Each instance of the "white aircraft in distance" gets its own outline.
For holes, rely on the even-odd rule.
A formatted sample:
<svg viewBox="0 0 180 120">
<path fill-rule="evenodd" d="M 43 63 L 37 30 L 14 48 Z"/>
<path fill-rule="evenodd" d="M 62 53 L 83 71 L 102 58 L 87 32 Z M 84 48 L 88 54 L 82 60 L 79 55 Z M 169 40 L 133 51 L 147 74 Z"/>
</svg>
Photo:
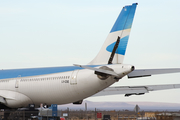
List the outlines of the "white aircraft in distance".
<svg viewBox="0 0 180 120">
<path fill-rule="evenodd" d="M 26 107 L 30 104 L 35 104 L 37 108 L 41 104 L 49 105 L 54 104 L 66 104 L 68 103 L 81 104 L 84 99 L 91 96 L 111 95 L 116 94 L 125 94 L 125 96 L 135 95 L 139 95 L 147 93 L 150 91 L 169 89 L 180 88 L 180 84 L 159 85 L 139 86 L 109 87 L 120 79 L 127 75 L 129 79 L 130 78 L 143 77 L 158 74 L 173 73 L 180 72 L 180 68 L 164 69 L 137 69 L 132 65 L 127 64 L 123 64 L 123 59 L 125 55 L 127 45 L 132 24 L 137 4 L 137 3 L 127 6 L 123 7 L 121 12 L 118 17 L 107 38 L 100 51 L 94 59 L 87 65 L 78 65 L 74 64 L 74 66 L 60 67 L 37 68 L 21 69 L 0 70 L 0 109 Z"/>
</svg>

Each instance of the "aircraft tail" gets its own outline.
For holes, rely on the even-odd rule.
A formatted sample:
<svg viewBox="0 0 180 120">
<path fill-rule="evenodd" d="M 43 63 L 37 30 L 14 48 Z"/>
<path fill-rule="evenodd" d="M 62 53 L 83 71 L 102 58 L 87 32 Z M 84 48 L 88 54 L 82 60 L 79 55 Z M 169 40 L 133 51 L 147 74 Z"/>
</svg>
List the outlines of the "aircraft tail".
<svg viewBox="0 0 180 120">
<path fill-rule="evenodd" d="M 135 12 L 137 4 L 138 3 L 134 3 L 131 5 L 127 6 L 123 7 L 123 8 L 116 21 L 104 43 L 100 51 L 96 57 L 89 63 L 90 65 L 107 64 L 119 64 L 123 63 L 124 56 L 125 54 L 128 41 L 131 28 Z M 119 38 L 119 42 L 118 40 Z"/>
</svg>

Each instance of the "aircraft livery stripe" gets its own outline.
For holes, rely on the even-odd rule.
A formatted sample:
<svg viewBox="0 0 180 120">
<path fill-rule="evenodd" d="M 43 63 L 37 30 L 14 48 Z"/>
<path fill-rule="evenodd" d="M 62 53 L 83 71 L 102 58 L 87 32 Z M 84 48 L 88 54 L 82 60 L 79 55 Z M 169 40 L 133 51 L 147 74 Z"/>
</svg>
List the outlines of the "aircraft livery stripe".
<svg viewBox="0 0 180 120">
<path fill-rule="evenodd" d="M 24 77 L 33 76 L 40 75 L 51 74 L 55 73 L 66 72 L 75 70 L 80 69 L 78 70 L 82 69 L 83 69 L 83 68 L 75 66 L 68 66 L 64 67 L 55 67 L 41 68 L 37 68 L 21 69 L 16 69 L 4 70 L 0 70 L 0 79 L 6 79 L 11 78 Z M 100 65 L 98 65 L 89 65 L 92 67 L 96 67 Z"/>
<path fill-rule="evenodd" d="M 110 34 L 112 32 L 121 31 L 119 30 L 129 29 L 131 28 L 134 16 L 137 4 L 135 3 L 129 6 L 125 6 L 122 10 L 115 23 L 111 31 L 110 30 Z"/>
</svg>

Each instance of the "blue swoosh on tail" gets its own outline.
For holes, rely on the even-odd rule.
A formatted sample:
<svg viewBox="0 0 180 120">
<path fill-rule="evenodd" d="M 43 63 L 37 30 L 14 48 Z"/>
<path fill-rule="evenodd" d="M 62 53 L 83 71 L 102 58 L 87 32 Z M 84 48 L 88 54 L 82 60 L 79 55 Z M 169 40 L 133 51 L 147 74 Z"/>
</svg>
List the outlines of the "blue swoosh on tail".
<svg viewBox="0 0 180 120">
<path fill-rule="evenodd" d="M 130 35 L 126 36 L 120 39 L 120 42 L 118 47 L 115 53 L 118 54 L 125 55 L 127 44 L 128 42 L 129 36 Z M 115 45 L 117 43 L 115 42 L 113 43 L 108 46 L 107 47 L 106 49 L 108 52 L 112 52 Z"/>
<path fill-rule="evenodd" d="M 129 6 L 125 6 L 122 10 L 115 23 L 113 27 L 110 32 L 110 33 L 112 32 L 121 31 L 119 30 L 129 29 L 131 28 L 134 17 L 137 4 L 138 3 L 135 3 Z"/>
</svg>

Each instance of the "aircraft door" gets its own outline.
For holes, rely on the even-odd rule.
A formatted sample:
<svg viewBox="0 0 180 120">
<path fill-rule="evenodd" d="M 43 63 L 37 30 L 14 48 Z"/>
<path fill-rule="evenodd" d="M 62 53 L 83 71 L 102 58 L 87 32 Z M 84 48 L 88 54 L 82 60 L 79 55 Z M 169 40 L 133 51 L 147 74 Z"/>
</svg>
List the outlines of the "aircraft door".
<svg viewBox="0 0 180 120">
<path fill-rule="evenodd" d="M 77 83 L 77 75 L 79 71 L 80 70 L 74 70 L 72 73 L 70 80 L 70 84 L 72 85 L 76 85 Z"/>
<path fill-rule="evenodd" d="M 15 82 L 15 88 L 19 88 L 19 81 L 18 78 Z"/>
</svg>

